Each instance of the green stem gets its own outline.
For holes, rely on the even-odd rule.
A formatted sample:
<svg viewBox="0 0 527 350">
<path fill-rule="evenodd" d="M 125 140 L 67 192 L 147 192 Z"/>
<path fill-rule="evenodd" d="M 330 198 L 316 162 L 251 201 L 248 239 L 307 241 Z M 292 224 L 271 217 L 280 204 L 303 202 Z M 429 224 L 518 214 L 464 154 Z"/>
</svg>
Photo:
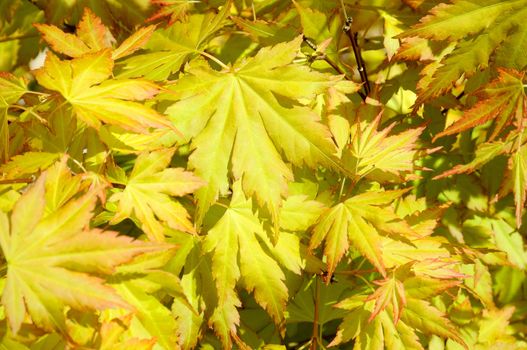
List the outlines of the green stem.
<svg viewBox="0 0 527 350">
<path fill-rule="evenodd" d="M 339 202 L 342 197 L 344 191 L 344 187 L 346 182 L 346 179 L 348 178 L 344 177 L 341 183 L 341 184 L 338 198 Z"/>
<path fill-rule="evenodd" d="M 37 37 L 40 36 L 37 34 L 27 34 L 23 35 L 14 36 L 3 38 L 0 39 L 0 43 L 7 42 L 11 41 L 20 40 Z"/>
<path fill-rule="evenodd" d="M 230 70 L 230 68 L 224 63 L 220 60 L 214 56 L 204 51 L 200 51 L 199 54 L 210 59 L 219 65 L 223 68 L 227 70 Z"/>
<path fill-rule="evenodd" d="M 319 55 L 314 58 L 316 59 L 323 60 L 329 65 L 338 73 L 342 75 L 343 75 L 346 80 L 351 80 L 343 70 L 325 54 L 321 54 L 317 51 L 317 45 L 310 39 L 303 35 L 303 39 L 307 46 L 311 48 L 315 53 L 316 54 L 318 53 Z"/>
<path fill-rule="evenodd" d="M 18 105 L 14 104 L 16 105 L 10 105 L 10 108 L 17 108 L 27 112 L 32 115 L 38 120 L 45 125 L 49 125 L 48 124 L 47 120 L 31 110 L 23 106 Z"/>
</svg>

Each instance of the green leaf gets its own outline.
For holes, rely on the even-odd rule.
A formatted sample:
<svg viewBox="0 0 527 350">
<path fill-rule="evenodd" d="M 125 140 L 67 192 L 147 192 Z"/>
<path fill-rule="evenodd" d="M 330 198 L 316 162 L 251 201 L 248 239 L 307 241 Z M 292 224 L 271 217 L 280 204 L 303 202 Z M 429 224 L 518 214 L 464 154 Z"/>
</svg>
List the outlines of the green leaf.
<svg viewBox="0 0 527 350">
<path fill-rule="evenodd" d="M 350 244 L 369 260 L 382 275 L 387 276 L 381 252 L 381 238 L 380 231 L 391 231 L 396 225 L 404 230 L 406 226 L 390 209 L 383 207 L 404 193 L 400 191 L 386 191 L 384 192 L 366 192 L 350 198 L 334 206 L 321 216 L 314 229 L 309 246 L 311 250 L 317 247 L 325 240 L 324 254 L 327 260 L 328 278 L 332 275 L 337 265 L 349 248 Z"/>
<path fill-rule="evenodd" d="M 414 329 L 406 324 L 402 321 L 394 322 L 390 315 L 390 310 L 383 310 L 371 323 L 368 319 L 373 308 L 373 302 L 368 302 L 361 305 L 344 317 L 343 322 L 339 325 L 336 336 L 329 345 L 334 346 L 355 339 L 355 346 L 359 349 L 386 349 L 390 350 L 405 349 L 421 350 L 424 349 L 420 343 Z M 346 299 L 336 306 L 343 307 L 346 302 Z"/>
<path fill-rule="evenodd" d="M 465 112 L 462 118 L 451 125 L 444 131 L 436 135 L 435 138 L 458 133 L 482 124 L 492 119 L 496 119 L 496 126 L 490 138 L 496 137 L 502 129 L 513 121 L 519 118 L 524 108 L 525 94 L 523 84 L 524 73 L 511 70 L 499 69 L 499 77 L 474 94 L 478 97 L 479 102 L 469 110 Z"/>
<path fill-rule="evenodd" d="M 526 0 L 510 0 L 506 1 L 494 0 L 477 1 L 473 0 L 466 0 L 448 4 L 442 3 L 433 8 L 428 16 L 424 17 L 415 27 L 399 35 L 399 37 L 408 37 L 417 36 L 437 40 L 461 40 L 452 53 L 441 60 L 440 67 L 435 72 L 431 80 L 427 83 L 422 79 L 421 90 L 415 105 L 419 105 L 450 90 L 455 82 L 464 74 L 468 77 L 474 74 L 478 68 L 485 68 L 489 66 L 491 56 L 499 46 L 517 46 L 516 42 L 511 40 L 511 33 L 521 27 L 527 15 Z M 503 57 L 503 52 L 499 55 Z"/>
<path fill-rule="evenodd" d="M 189 166 L 196 170 L 196 174 L 208 183 L 207 187 L 197 191 L 198 205 L 197 215 L 199 223 L 211 204 L 222 194 L 227 193 L 229 183 L 227 175 L 230 169 L 235 179 L 241 179 L 244 191 L 249 196 L 255 195 L 259 203 L 267 207 L 276 221 L 278 217 L 278 209 L 287 190 L 287 183 L 293 179 L 292 172 L 281 157 L 280 152 L 284 154 L 286 159 L 298 166 L 305 164 L 311 167 L 326 165 L 337 169 L 342 168 L 334 155 L 336 151 L 327 128 L 319 122 L 319 117 L 309 109 L 298 105 L 299 98 L 312 98 L 337 82 L 340 78 L 310 71 L 304 67 L 291 64 L 299 49 L 301 37 L 296 40 L 260 50 L 256 56 L 236 65 L 228 71 L 219 72 L 204 68 L 191 69 L 190 74 L 181 78 L 176 86 L 171 88 L 173 95 L 180 100 L 168 108 L 167 112 L 188 140 L 192 139 L 192 146 L 195 150 L 189 158 Z M 276 95 L 284 96 L 292 106 L 286 107 L 277 100 Z"/>
<path fill-rule="evenodd" d="M 162 349 L 167 350 L 173 349 L 177 347 L 177 324 L 170 311 L 156 298 L 146 293 L 132 283 L 126 282 L 116 283 L 111 286 L 116 289 L 123 299 L 135 308 L 134 317 L 151 338 L 155 338 L 158 344 Z"/>
<path fill-rule="evenodd" d="M 468 348 L 455 327 L 442 313 L 428 302 L 424 300 L 409 298 L 402 314 L 401 319 L 408 326 L 418 329 L 426 334 L 434 334 L 442 337 L 451 339 L 462 345 L 467 349 Z"/>
<path fill-rule="evenodd" d="M 94 194 L 87 194 L 77 199 L 72 200 L 49 215 L 44 214 L 44 201 L 45 175 L 42 175 L 36 183 L 19 199 L 12 212 L 10 225 L 6 214 L 1 213 L 0 244 L 7 262 L 7 279 L 2 301 L 5 307 L 11 330 L 17 334 L 27 311 L 36 325 L 47 330 L 57 330 L 65 331 L 64 309 L 66 305 L 78 310 L 93 309 L 101 310 L 114 307 L 130 308 L 129 304 L 119 297 L 112 288 L 104 284 L 102 279 L 92 274 L 111 274 L 116 266 L 130 260 L 138 254 L 165 248 L 165 246 L 142 243 L 125 236 L 119 236 L 114 232 L 104 232 L 97 230 L 87 230 L 86 227 L 92 215 L 95 199 Z"/>
<path fill-rule="evenodd" d="M 365 177 L 379 181 L 400 181 L 404 180 L 404 174 L 412 171 L 414 158 L 416 154 L 416 142 L 419 136 L 422 132 L 423 128 L 410 129 L 396 135 L 388 136 L 395 124 L 392 124 L 380 131 L 376 131 L 381 121 L 381 114 L 372 122 L 362 124 L 357 124 L 355 130 L 352 131 L 352 138 L 350 147 L 344 151 L 343 159 L 348 169 L 358 177 Z"/>
<path fill-rule="evenodd" d="M 470 173 L 480 168 L 495 158 L 499 155 L 507 151 L 507 148 L 511 146 L 507 143 L 495 141 L 497 142 L 493 142 L 483 143 L 479 145 L 475 152 L 474 159 L 467 164 L 457 165 L 451 169 L 448 170 L 433 178 L 435 179 L 440 179 L 451 175 L 465 173 Z"/>
<path fill-rule="evenodd" d="M 34 72 L 39 84 L 53 91 L 58 91 L 71 106 L 77 117 L 88 125 L 98 129 L 102 122 L 120 126 L 128 130 L 147 134 L 149 127 L 168 128 L 173 128 L 172 124 L 163 116 L 154 110 L 134 101 L 150 98 L 158 93 L 158 87 L 151 82 L 140 80 L 124 80 L 108 79 L 112 73 L 113 63 L 110 50 L 103 50 L 93 54 L 87 54 L 69 61 L 61 61 L 54 55 L 48 52 L 44 67 Z"/>
<path fill-rule="evenodd" d="M 0 72 L 0 102 L 4 102 L 7 104 L 13 104 L 17 102 L 28 90 L 26 81 L 22 78 L 17 77 L 9 73 L 5 72 Z"/>
<path fill-rule="evenodd" d="M 500 193 L 503 195 L 510 187 L 514 195 L 514 200 L 516 207 L 516 227 L 520 228 L 522 221 L 523 212 L 526 200 L 527 190 L 527 146 L 524 145 L 514 152 L 514 153 L 510 159 L 510 168 L 504 181 L 504 185 Z"/>
<path fill-rule="evenodd" d="M 283 281 L 285 277 L 276 261 L 270 257 L 262 246 L 259 240 L 267 240 L 267 234 L 264 230 L 257 216 L 253 213 L 251 202 L 246 199 L 239 182 L 234 185 L 232 202 L 229 207 L 207 235 L 204 245 L 204 249 L 212 253 L 212 271 L 218 294 L 218 307 L 214 310 L 211 321 L 216 332 L 220 337 L 224 346 L 231 344 L 230 335 L 236 333 L 236 327 L 239 323 L 239 314 L 237 310 L 241 303 L 235 289 L 236 282 L 241 278 L 242 283 L 249 292 L 254 292 L 255 301 L 265 309 L 280 328 L 284 327 L 284 314 L 288 291 Z"/>
<path fill-rule="evenodd" d="M 61 157 L 61 154 L 57 153 L 41 152 L 27 152 L 23 154 L 15 156 L 7 163 L 1 166 L 0 169 L 8 177 L 12 178 L 35 173 L 44 170 L 53 164 L 57 159 Z"/>
<path fill-rule="evenodd" d="M 147 52 L 131 57 L 119 63 L 117 67 L 118 77 L 123 78 L 127 78 L 143 76 L 144 78 L 154 80 L 163 80 L 168 78 L 172 74 L 178 71 L 187 60 L 194 54 L 199 53 L 208 38 L 223 26 L 223 22 L 228 13 L 230 0 L 217 15 L 210 14 L 195 14 L 190 16 L 186 21 L 180 22 L 176 22 L 166 29 L 150 30 L 152 35 L 146 46 Z M 134 37 L 140 34 L 130 36 L 130 41 Z M 120 47 L 113 52 L 120 52 Z M 121 46 L 129 44 L 125 41 Z M 116 57 L 121 57 L 121 55 L 116 55 Z"/>
<path fill-rule="evenodd" d="M 480 322 L 480 327 L 478 337 L 478 341 L 483 344 L 492 345 L 498 343 L 499 339 L 502 338 L 503 334 L 506 333 L 506 329 L 515 310 L 514 306 L 510 306 L 504 308 L 500 310 L 492 310 L 485 313 L 484 318 Z"/>
<path fill-rule="evenodd" d="M 171 196 L 182 196 L 193 192 L 204 184 L 190 172 L 185 171 L 181 168 L 167 168 L 174 153 L 174 149 L 165 149 L 159 151 L 143 153 L 137 158 L 133 169 L 125 183 L 125 189 L 113 194 L 109 201 L 118 201 L 118 207 L 115 216 L 109 223 L 115 224 L 134 214 L 139 220 L 142 228 L 150 239 L 154 241 L 164 241 L 164 230 L 162 222 L 166 223 L 171 228 L 192 233 L 195 232 L 187 211 L 179 202 L 172 200 Z"/>
<path fill-rule="evenodd" d="M 522 237 L 516 230 L 501 219 L 496 219 L 491 221 L 491 224 L 496 244 L 499 249 L 507 253 L 509 261 L 515 266 L 523 270 L 527 265 L 527 252 L 525 252 Z"/>
<path fill-rule="evenodd" d="M 508 12 L 513 11 L 523 5 L 525 1 L 512 0 L 508 1 L 494 0 L 485 0 L 481 1 L 471 0 L 465 0 L 450 4 L 439 4 L 430 11 L 429 15 L 421 19 L 420 23 L 416 25 L 413 29 L 407 31 L 401 36 L 406 37 L 417 36 L 436 40 L 455 39 L 460 39 L 470 34 L 475 34 L 491 26 L 500 16 L 504 16 Z"/>
<path fill-rule="evenodd" d="M 290 195 L 284 200 L 282 208 L 280 210 L 280 225 L 284 230 L 295 231 L 302 231 L 307 229 L 314 224 L 322 212 L 324 208 L 322 203 L 312 200 L 308 200 L 306 195 Z"/>
</svg>

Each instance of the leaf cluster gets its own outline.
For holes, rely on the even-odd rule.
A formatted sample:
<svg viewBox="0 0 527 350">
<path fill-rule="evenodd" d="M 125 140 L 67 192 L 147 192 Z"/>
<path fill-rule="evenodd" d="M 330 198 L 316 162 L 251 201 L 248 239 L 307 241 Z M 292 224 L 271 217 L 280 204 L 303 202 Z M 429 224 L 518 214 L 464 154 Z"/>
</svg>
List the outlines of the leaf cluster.
<svg viewBox="0 0 527 350">
<path fill-rule="evenodd" d="M 432 0 L 325 1 L 303 0 L 165 0 L 13 0 L 0 5 L 0 347 L 7 349 L 192 349 L 196 348 L 283 349 L 526 349 L 527 253 L 525 249 L 527 181 L 526 102 L 527 0 Z"/>
</svg>

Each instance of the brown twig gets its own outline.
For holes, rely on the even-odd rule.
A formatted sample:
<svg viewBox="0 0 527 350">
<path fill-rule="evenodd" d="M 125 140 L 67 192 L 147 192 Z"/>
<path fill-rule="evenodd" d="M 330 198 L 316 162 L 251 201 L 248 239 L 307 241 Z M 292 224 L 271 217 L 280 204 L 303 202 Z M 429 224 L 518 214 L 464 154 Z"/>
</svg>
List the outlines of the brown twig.
<svg viewBox="0 0 527 350">
<path fill-rule="evenodd" d="M 358 44 L 357 37 L 358 34 L 356 32 L 352 32 L 351 28 L 353 20 L 351 16 L 347 16 L 346 21 L 342 29 L 349 39 L 351 43 L 353 51 L 357 64 L 358 69 L 363 85 L 364 91 L 364 95 L 360 95 L 362 96 L 364 101 L 367 95 L 368 96 L 371 90 L 371 89 L 365 64 L 362 58 L 360 47 Z"/>
<path fill-rule="evenodd" d="M 303 39 L 307 46 L 311 48 L 317 54 L 319 54 L 314 58 L 323 60 L 327 63 L 338 73 L 344 75 L 347 80 L 348 78 L 345 72 L 334 62 L 328 57 L 324 54 L 320 54 L 320 53 L 316 51 L 318 50 L 317 46 L 312 40 L 305 36 L 303 36 Z"/>
<path fill-rule="evenodd" d="M 22 178 L 18 179 L 0 179 L 0 185 L 7 184 L 26 183 L 30 183 L 34 181 L 34 178 Z"/>
<path fill-rule="evenodd" d="M 319 329 L 318 331 L 319 325 L 318 326 L 319 312 L 319 293 L 320 295 L 319 287 L 320 289 L 319 282 L 319 277 L 315 275 L 315 285 L 314 308 L 314 313 L 313 328 L 310 347 L 310 350 L 317 350 L 318 346 L 318 335 Z"/>
</svg>

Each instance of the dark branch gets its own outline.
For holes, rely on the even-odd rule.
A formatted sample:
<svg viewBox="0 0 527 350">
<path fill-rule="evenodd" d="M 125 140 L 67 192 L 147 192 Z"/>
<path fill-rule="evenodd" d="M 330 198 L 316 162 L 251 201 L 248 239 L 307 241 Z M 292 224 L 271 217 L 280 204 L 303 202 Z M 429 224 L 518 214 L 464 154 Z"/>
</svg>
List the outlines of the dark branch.
<svg viewBox="0 0 527 350">
<path fill-rule="evenodd" d="M 346 72 L 344 71 L 334 62 L 326 55 L 322 53 L 318 53 L 317 50 L 317 46 L 312 40 L 305 36 L 303 36 L 303 40 L 309 48 L 310 47 L 318 55 L 313 57 L 316 59 L 323 59 L 329 65 L 338 73 L 344 76 L 346 80 L 351 80 L 351 78 L 347 76 Z M 364 101 L 366 97 L 362 92 L 358 92 L 358 93 Z"/>
<path fill-rule="evenodd" d="M 358 69 L 363 85 L 364 91 L 364 95 L 368 96 L 371 90 L 367 72 L 364 62 L 362 58 L 360 47 L 357 40 L 357 33 L 352 32 L 351 27 L 353 21 L 352 17 L 347 17 L 344 25 L 342 29 L 346 34 L 350 40 L 355 58 L 357 63 Z"/>
</svg>

